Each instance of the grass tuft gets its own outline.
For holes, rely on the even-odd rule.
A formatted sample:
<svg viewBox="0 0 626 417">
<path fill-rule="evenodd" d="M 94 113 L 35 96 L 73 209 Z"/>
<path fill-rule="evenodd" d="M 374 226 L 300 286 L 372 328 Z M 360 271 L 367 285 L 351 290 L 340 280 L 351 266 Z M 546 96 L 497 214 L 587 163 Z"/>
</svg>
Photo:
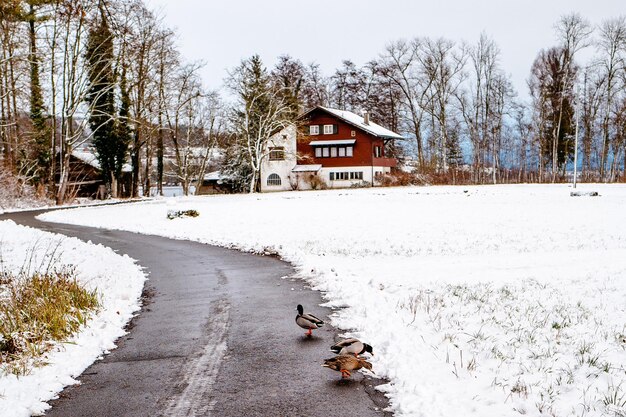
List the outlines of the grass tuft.
<svg viewBox="0 0 626 417">
<path fill-rule="evenodd" d="M 27 374 L 31 364 L 38 365 L 42 364 L 41 357 L 56 342 L 65 341 L 78 331 L 88 320 L 92 312 L 98 309 L 99 303 L 96 291 L 87 290 L 77 281 L 74 269 L 62 268 L 51 272 L 14 276 L 4 274 L 0 282 L 0 370 L 18 375 Z"/>
</svg>

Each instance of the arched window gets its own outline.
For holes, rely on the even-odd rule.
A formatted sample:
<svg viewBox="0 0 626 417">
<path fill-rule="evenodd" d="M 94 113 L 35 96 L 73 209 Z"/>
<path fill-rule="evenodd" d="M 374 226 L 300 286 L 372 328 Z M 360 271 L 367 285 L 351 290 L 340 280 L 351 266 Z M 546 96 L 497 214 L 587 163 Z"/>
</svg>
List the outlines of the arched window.
<svg viewBox="0 0 626 417">
<path fill-rule="evenodd" d="M 267 185 L 270 186 L 280 186 L 281 184 L 281 179 L 279 175 L 275 174 L 270 174 L 267 179 Z"/>
</svg>

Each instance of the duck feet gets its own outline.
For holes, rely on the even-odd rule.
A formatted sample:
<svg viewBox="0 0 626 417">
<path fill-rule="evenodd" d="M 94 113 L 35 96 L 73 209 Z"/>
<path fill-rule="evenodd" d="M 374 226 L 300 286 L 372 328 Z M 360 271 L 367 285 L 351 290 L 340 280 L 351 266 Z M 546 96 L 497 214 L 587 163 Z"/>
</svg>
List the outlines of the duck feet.
<svg viewBox="0 0 626 417">
<path fill-rule="evenodd" d="M 306 336 L 311 337 L 312 335 L 312 329 L 309 329 L 307 333 L 305 333 Z"/>
<path fill-rule="evenodd" d="M 351 377 L 351 375 L 350 371 L 346 370 L 341 369 L 343 370 L 341 370 L 342 375 L 342 379 L 346 379 Z"/>
</svg>

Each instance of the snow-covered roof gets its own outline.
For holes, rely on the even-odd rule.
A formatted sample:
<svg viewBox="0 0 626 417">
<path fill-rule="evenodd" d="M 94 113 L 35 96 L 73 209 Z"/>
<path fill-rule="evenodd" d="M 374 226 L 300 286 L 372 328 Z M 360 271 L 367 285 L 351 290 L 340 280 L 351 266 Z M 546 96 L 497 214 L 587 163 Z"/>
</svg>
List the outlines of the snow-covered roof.
<svg viewBox="0 0 626 417">
<path fill-rule="evenodd" d="M 101 167 L 97 157 L 94 153 L 89 150 L 83 149 L 74 149 L 72 152 L 72 156 L 73 156 L 85 163 L 99 170 L 101 169 Z M 122 172 L 132 172 L 132 167 L 129 163 L 125 163 L 122 168 Z"/>
<path fill-rule="evenodd" d="M 345 140 L 331 140 L 311 141 L 308 145 L 315 146 L 321 146 L 342 145 L 351 145 L 355 144 L 356 140 L 354 139 L 349 139 Z"/>
<path fill-rule="evenodd" d="M 292 172 L 315 172 L 319 171 L 322 167 L 322 165 L 320 164 L 310 164 L 308 165 L 296 165 L 292 170 Z"/>
<path fill-rule="evenodd" d="M 220 172 L 222 171 L 211 171 L 213 172 L 206 173 L 203 178 L 206 181 L 216 181 L 228 179 L 231 177 L 225 175 Z"/>
<path fill-rule="evenodd" d="M 72 155 L 83 162 L 99 170 L 100 168 L 100 164 L 95 154 L 89 151 L 76 149 L 72 151 Z"/>
<path fill-rule="evenodd" d="M 335 109 L 319 106 L 319 108 L 373 135 L 384 138 L 395 139 L 403 139 L 403 137 L 398 134 L 375 123 L 370 120 L 368 124 L 364 124 L 364 118 L 352 112 L 344 110 Z"/>
</svg>

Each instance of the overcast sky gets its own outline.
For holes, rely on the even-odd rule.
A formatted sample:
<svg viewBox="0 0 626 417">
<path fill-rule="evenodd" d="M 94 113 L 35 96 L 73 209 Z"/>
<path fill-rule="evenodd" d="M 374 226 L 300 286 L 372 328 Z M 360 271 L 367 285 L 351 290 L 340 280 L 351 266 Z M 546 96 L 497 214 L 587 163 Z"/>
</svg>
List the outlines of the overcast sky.
<svg viewBox="0 0 626 417">
<path fill-rule="evenodd" d="M 320 0 L 314 1 L 282 0 L 146 0 L 149 6 L 159 11 L 168 26 L 176 30 L 180 49 L 187 61 L 203 60 L 206 64 L 203 74 L 206 87 L 215 89 L 220 88 L 227 71 L 255 53 L 259 54 L 268 68 L 273 66 L 278 56 L 288 54 L 306 63 L 318 62 L 325 75 L 331 75 L 344 59 L 350 59 L 359 66 L 378 56 L 389 41 L 418 36 L 443 37 L 458 41 L 476 42 L 483 30 L 500 45 L 502 66 L 511 77 L 521 96 L 527 96 L 526 80 L 532 63 L 540 49 L 552 46 L 555 42 L 554 25 L 560 16 L 572 12 L 578 12 L 596 26 L 604 19 L 626 13 L 626 0 L 447 0 L 433 1 L 405 0 Z"/>
</svg>

